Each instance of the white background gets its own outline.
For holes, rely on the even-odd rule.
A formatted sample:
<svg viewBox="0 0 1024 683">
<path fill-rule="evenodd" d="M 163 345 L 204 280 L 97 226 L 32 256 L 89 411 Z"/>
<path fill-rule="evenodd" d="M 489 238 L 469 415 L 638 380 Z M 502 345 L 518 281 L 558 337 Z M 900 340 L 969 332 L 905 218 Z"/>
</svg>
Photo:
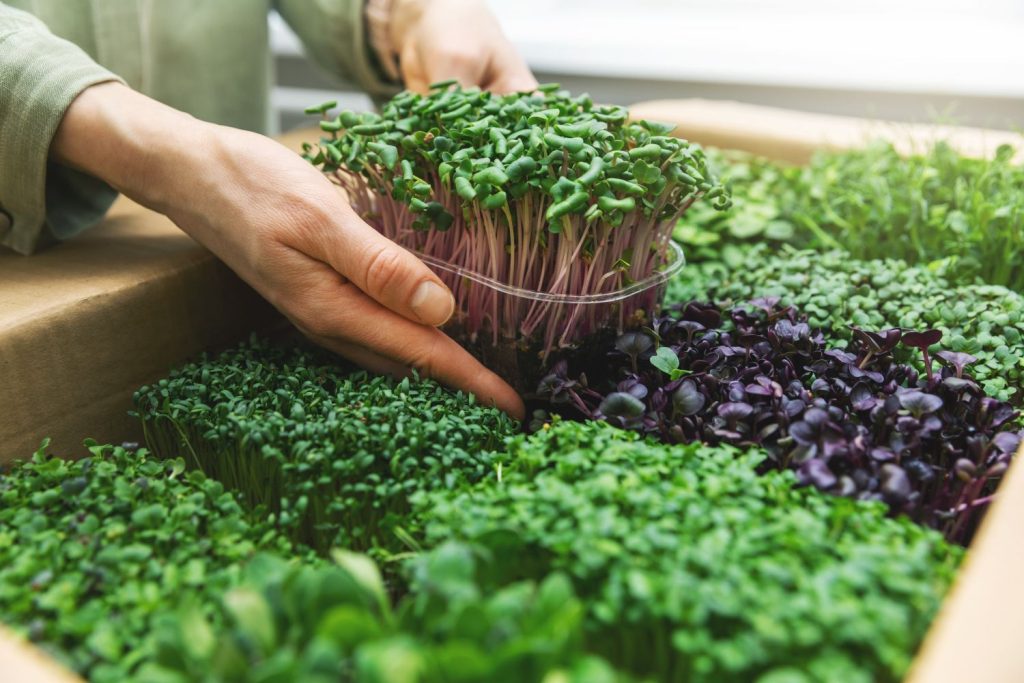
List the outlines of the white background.
<svg viewBox="0 0 1024 683">
<path fill-rule="evenodd" d="M 507 34 L 542 80 L 555 80 L 575 91 L 589 91 L 594 97 L 625 104 L 645 99 L 696 96 L 738 100 L 810 110 L 907 120 L 952 120 L 970 124 L 1024 129 L 1024 0 L 735 0 L 490 0 Z M 274 98 L 284 116 L 300 105 L 320 99 L 310 89 L 339 89 L 300 61 L 298 42 L 279 19 L 271 18 L 272 37 L 279 64 L 279 85 Z M 355 97 L 350 103 L 368 107 L 367 101 Z"/>
</svg>

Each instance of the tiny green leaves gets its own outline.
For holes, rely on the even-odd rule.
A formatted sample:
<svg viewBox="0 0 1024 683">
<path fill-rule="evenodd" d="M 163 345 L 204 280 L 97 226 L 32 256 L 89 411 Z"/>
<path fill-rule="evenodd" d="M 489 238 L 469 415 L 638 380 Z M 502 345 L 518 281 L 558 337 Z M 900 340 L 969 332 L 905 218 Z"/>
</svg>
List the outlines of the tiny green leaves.
<svg viewBox="0 0 1024 683">
<path fill-rule="evenodd" d="M 678 355 L 670 348 L 662 345 L 651 358 L 650 363 L 656 368 L 668 376 L 673 382 L 687 374 L 687 371 L 680 369 Z"/>
<path fill-rule="evenodd" d="M 560 347 L 569 346 L 608 326 L 620 326 L 640 312 L 655 310 L 659 293 L 653 286 L 615 304 L 597 304 L 575 312 L 563 305 L 536 307 L 497 288 L 467 286 L 452 273 L 472 273 L 520 291 L 572 296 L 609 293 L 647 281 L 672 260 L 666 241 L 676 219 L 706 195 L 719 210 L 728 207 L 728 193 L 715 179 L 699 146 L 666 134 L 669 128 L 657 123 L 630 122 L 622 107 L 595 104 L 587 95 L 574 96 L 556 86 L 505 95 L 443 82 L 428 93 L 400 92 L 377 114 L 346 111 L 320 125 L 329 135 L 304 149 L 304 157 L 345 190 L 352 208 L 386 237 L 450 269 L 438 273 L 457 300 L 451 327 L 458 341 L 473 348 L 481 340 L 531 347 L 543 358 Z M 510 368 L 504 379 L 518 386 L 523 379 Z"/>
<path fill-rule="evenodd" d="M 477 184 L 485 184 L 495 186 L 501 186 L 508 182 L 509 178 L 500 168 L 490 166 L 474 174 L 472 177 L 473 182 Z"/>
<path fill-rule="evenodd" d="M 319 105 L 308 107 L 303 112 L 308 115 L 323 114 L 338 106 L 335 100 L 330 101 L 327 101 Z"/>
<path fill-rule="evenodd" d="M 320 123 L 333 137 L 320 141 L 325 153 L 313 160 L 330 173 L 340 168 L 365 176 L 372 186 L 381 181 L 375 166 L 394 172 L 398 160 L 411 162 L 418 177 L 431 178 L 440 164 L 463 159 L 474 159 L 473 185 L 490 185 L 497 191 L 510 192 L 509 184 L 531 179 L 541 182 L 549 178 L 567 177 L 586 189 L 612 177 L 622 182 L 636 182 L 628 190 L 651 200 L 665 192 L 678 191 L 699 196 L 698 180 L 709 176 L 701 151 L 683 140 L 666 136 L 667 126 L 651 122 L 626 123 L 626 112 L 619 107 L 595 107 L 587 96 L 573 98 L 557 89 L 501 96 L 448 84 L 431 90 L 426 96 L 405 92 L 388 102 L 381 115 L 346 113 Z M 465 203 L 478 201 L 491 211 L 501 206 L 494 200 L 486 207 L 486 197 L 462 187 L 457 196 Z M 582 214 L 597 197 L 589 192 L 586 200 L 559 211 Z M 308 113 L 326 115 L 332 102 L 307 109 Z M 622 155 L 633 165 L 608 164 Z M 671 183 L 659 182 L 666 168 Z M 707 190 L 725 191 L 712 181 Z M 383 180 L 389 185 L 395 179 L 385 174 Z"/>
<path fill-rule="evenodd" d="M 189 602 L 177 613 L 189 634 L 187 656 L 205 658 L 213 651 L 221 623 L 209 624 L 204 615 L 211 600 L 238 585 L 239 566 L 260 549 L 305 556 L 276 532 L 272 521 L 244 509 L 236 496 L 225 492 L 223 485 L 195 471 L 183 476 L 184 464 L 172 451 L 164 461 L 145 451 L 89 443 L 89 457 L 73 462 L 46 456 L 42 449 L 30 459 L 0 474 L 0 619 L 60 656 L 63 662 L 90 680 L 101 683 L 129 680 L 140 662 L 155 658 L 160 645 L 150 636 L 155 622 L 185 595 Z M 248 607 L 241 620 L 265 640 L 273 638 Z"/>
<path fill-rule="evenodd" d="M 863 148 L 816 154 L 807 167 L 788 167 L 745 154 L 709 152 L 709 162 L 730 179 L 738 206 L 733 216 L 724 220 L 709 210 L 728 203 L 728 198 L 714 197 L 712 188 L 704 198 L 711 200 L 689 214 L 697 227 L 733 240 L 786 242 L 798 248 L 843 249 L 858 259 L 898 258 L 913 266 L 942 269 L 953 285 L 972 284 L 976 278 L 1017 291 L 1024 289 L 1024 264 L 1005 256 L 1018 250 L 1024 236 L 1024 166 L 1003 152 L 986 159 L 962 155 L 944 141 L 911 154 L 902 154 L 894 145 L 879 141 Z"/>
<path fill-rule="evenodd" d="M 367 556 L 335 548 L 330 554 L 336 564 L 347 572 L 370 599 L 371 604 L 375 604 L 380 609 L 382 614 L 386 613 L 387 607 L 387 596 L 383 580 L 375 563 Z"/>
<path fill-rule="evenodd" d="M 539 581 L 522 581 L 496 586 L 486 582 L 479 548 L 453 543 L 444 543 L 409 562 L 414 584 L 411 593 L 394 603 L 382 592 L 380 605 L 366 601 L 362 593 L 339 589 L 351 575 L 344 567 L 355 567 L 357 575 L 381 576 L 376 564 L 365 556 L 346 554 L 343 567 L 328 566 L 312 568 L 276 561 L 277 571 L 267 573 L 248 571 L 243 585 L 209 607 L 212 618 L 175 616 L 161 620 L 154 636 L 161 644 L 161 658 L 148 663 L 139 676 L 140 683 L 165 683 L 201 680 L 211 683 L 266 683 L 270 681 L 330 683 L 352 680 L 381 683 L 488 683 L 492 681 L 566 683 L 631 683 L 632 677 L 615 671 L 603 658 L 583 652 L 583 608 L 567 575 L 555 572 Z M 211 633 L 213 623 L 223 624 L 209 647 L 195 648 L 192 633 Z M 450 560 L 454 556 L 468 561 L 454 572 Z M 277 558 L 257 557 L 254 564 Z M 239 610 L 239 597 L 244 595 L 244 610 Z"/>
<path fill-rule="evenodd" d="M 478 545 L 496 559 L 489 573 L 494 585 L 524 577 L 537 580 L 560 568 L 583 601 L 588 647 L 609 657 L 612 664 L 650 681 L 746 681 L 786 668 L 820 672 L 822 680 L 895 682 L 901 680 L 955 574 L 962 551 L 906 519 L 890 519 L 882 506 L 799 488 L 792 473 L 757 474 L 765 453 L 693 444 L 662 445 L 599 422 L 573 423 L 555 421 L 534 435 L 512 439 L 503 460 L 503 476 L 484 479 L 467 489 L 420 493 L 414 503 L 426 518 L 427 540 L 443 542 L 453 537 Z M 627 417 L 629 400 L 619 397 L 617 414 Z"/>
<path fill-rule="evenodd" d="M 248 640 L 259 647 L 263 653 L 271 653 L 277 638 L 273 615 L 269 604 L 262 595 L 248 587 L 240 587 L 228 592 L 224 597 L 224 604 L 228 613 L 232 619 L 234 626 L 245 634 Z"/>
<path fill-rule="evenodd" d="M 160 455 L 192 454 L 188 464 L 219 478 L 227 488 L 238 492 L 252 506 L 264 506 L 291 537 L 326 554 L 335 547 L 376 552 L 402 549 L 394 529 L 405 524 L 408 495 L 420 488 L 451 485 L 487 475 L 490 451 L 517 428 L 514 422 L 499 410 L 474 403 L 465 394 L 448 392 L 433 382 L 373 377 L 338 364 L 337 358 L 305 347 L 293 348 L 255 339 L 219 356 L 182 367 L 165 380 L 136 391 L 135 404 L 151 445 Z M 134 515 L 153 516 L 142 506 Z M 434 210 L 434 205 L 424 203 L 424 211 Z"/>
</svg>

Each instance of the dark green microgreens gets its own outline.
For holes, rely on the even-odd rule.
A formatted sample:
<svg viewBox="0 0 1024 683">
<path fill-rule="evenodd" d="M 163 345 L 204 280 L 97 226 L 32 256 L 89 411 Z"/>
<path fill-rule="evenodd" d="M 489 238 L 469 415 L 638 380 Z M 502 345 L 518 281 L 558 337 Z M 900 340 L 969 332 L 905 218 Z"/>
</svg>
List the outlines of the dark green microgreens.
<svg viewBox="0 0 1024 683">
<path fill-rule="evenodd" d="M 631 123 L 622 107 L 595 104 L 587 95 L 573 97 L 553 84 L 535 92 L 504 95 L 438 83 L 427 96 L 405 91 L 389 101 L 380 114 L 345 112 L 320 124 L 329 136 L 306 148 L 305 157 L 343 187 L 356 210 L 382 233 L 407 247 L 510 286 L 553 294 L 605 293 L 648 277 L 666 262 L 668 236 L 677 218 L 702 196 L 717 209 L 727 208 L 730 199 L 708 170 L 701 148 L 667 134 L 672 126 L 642 121 Z M 542 355 L 559 345 L 570 344 L 612 323 L 624 327 L 637 309 L 653 310 L 659 293 L 653 289 L 617 303 L 585 306 L 539 306 L 527 299 L 505 295 L 442 270 L 439 274 L 455 293 L 462 331 L 473 338 L 486 332 L 496 345 L 500 339 L 531 339 L 540 334 Z"/>
<path fill-rule="evenodd" d="M 779 297 L 783 304 L 794 306 L 807 315 L 811 326 L 830 330 L 830 343 L 844 348 L 852 339 L 850 325 L 873 330 L 898 327 L 913 330 L 932 328 L 942 332 L 942 349 L 975 356 L 969 370 L 988 395 L 1020 405 L 1024 399 L 1024 297 L 1002 286 L 977 284 L 952 285 L 947 270 L 908 266 L 905 262 L 894 259 L 861 261 L 839 251 L 821 253 L 762 245 L 724 250 L 717 260 L 690 265 L 669 284 L 666 300 L 671 303 L 711 299 L 726 307 L 763 297 Z M 897 358 L 925 370 L 922 356 L 897 347 Z"/>
<path fill-rule="evenodd" d="M 356 681 L 363 683 L 624 683 L 628 680 L 599 658 L 581 652 L 583 608 L 564 574 L 553 574 L 538 582 L 524 581 L 491 590 L 479 582 L 480 550 L 449 542 L 413 561 L 413 593 L 392 608 L 377 566 L 364 555 L 335 551 L 336 566 L 310 568 L 261 555 L 247 568 L 245 583 L 227 593 L 216 605 L 212 622 L 203 611 L 188 603 L 161 621 L 156 636 L 163 644 L 160 660 L 143 670 L 135 683 L 263 683 L 270 681 L 317 683 Z"/>
<path fill-rule="evenodd" d="M 161 381 L 136 391 L 135 404 L 144 426 L 147 442 L 158 454 L 186 452 L 186 461 L 239 492 L 250 505 L 265 505 L 276 517 L 277 523 L 296 538 L 324 552 L 333 547 L 383 551 L 403 548 L 396 535 L 405 522 L 408 494 L 421 488 L 452 487 L 487 473 L 491 449 L 498 447 L 505 436 L 518 430 L 515 422 L 499 410 L 478 404 L 470 395 L 449 392 L 432 381 L 398 380 L 353 371 L 333 355 L 303 347 L 279 346 L 255 339 L 214 359 L 186 365 Z"/>
<path fill-rule="evenodd" d="M 199 472 L 187 472 L 181 459 L 158 460 L 145 451 L 88 444 L 90 456 L 74 462 L 45 456 L 43 449 L 0 476 L 0 619 L 93 683 L 121 683 L 139 666 L 154 657 L 158 644 L 149 637 L 156 615 L 187 593 L 199 606 L 209 606 L 214 596 L 237 584 L 241 574 L 240 564 L 261 550 L 293 554 L 298 552 L 266 522 L 245 512 L 231 492 Z"/>
<path fill-rule="evenodd" d="M 941 142 L 920 153 L 902 157 L 891 144 L 877 143 L 860 150 L 818 153 L 807 168 L 789 168 L 747 155 L 709 151 L 708 162 L 727 179 L 735 198 L 734 212 L 723 216 L 696 206 L 679 225 L 676 235 L 694 248 L 690 250 L 691 262 L 726 243 L 770 241 L 820 249 L 844 249 L 858 259 L 899 258 L 914 266 L 946 266 L 948 279 L 955 284 L 972 284 L 976 279 L 1024 292 L 1024 263 L 1008 255 L 1017 253 L 1024 239 L 1024 165 L 1014 161 L 1015 151 L 1005 144 L 989 159 L 967 158 Z"/>
<path fill-rule="evenodd" d="M 661 446 L 601 423 L 554 423 L 533 436 L 514 439 L 496 474 L 467 490 L 417 492 L 415 502 L 427 518 L 428 539 L 440 541 L 455 537 L 482 544 L 502 560 L 491 567 L 493 583 L 542 577 L 553 570 L 568 574 L 586 607 L 587 648 L 608 658 L 615 665 L 663 682 L 714 683 L 761 680 L 901 681 L 952 579 L 963 552 L 932 532 L 903 519 L 888 519 L 883 505 L 825 496 L 816 490 L 798 487 L 790 472 L 755 473 L 764 454 L 696 444 Z"/>
</svg>

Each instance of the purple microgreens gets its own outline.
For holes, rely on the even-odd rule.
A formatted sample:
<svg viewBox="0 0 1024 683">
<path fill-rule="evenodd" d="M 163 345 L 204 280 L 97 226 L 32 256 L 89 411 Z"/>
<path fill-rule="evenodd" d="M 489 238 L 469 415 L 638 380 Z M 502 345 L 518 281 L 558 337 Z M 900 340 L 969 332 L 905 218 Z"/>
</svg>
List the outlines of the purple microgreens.
<svg viewBox="0 0 1024 683">
<path fill-rule="evenodd" d="M 933 329 L 930 329 L 919 332 L 908 331 L 904 333 L 902 337 L 902 343 L 913 348 L 919 349 L 922 353 L 924 365 L 929 382 L 933 380 L 932 364 L 928 349 L 939 342 L 942 338 L 943 334 L 940 330 Z"/>
<path fill-rule="evenodd" d="M 855 326 L 850 326 L 856 340 L 860 342 L 864 352 L 858 363 L 858 367 L 864 369 L 875 355 L 889 353 L 899 342 L 903 332 L 897 328 L 874 332 L 864 330 Z"/>
<path fill-rule="evenodd" d="M 707 329 L 704 325 L 696 321 L 688 320 L 681 320 L 675 323 L 675 327 L 686 332 L 686 341 L 688 344 L 693 342 L 694 335 Z"/>
<path fill-rule="evenodd" d="M 716 329 L 721 326 L 722 320 L 722 314 L 720 310 L 712 304 L 703 304 L 695 302 L 691 302 L 683 308 L 682 313 L 679 317 L 680 320 L 696 322 L 708 329 Z"/>
<path fill-rule="evenodd" d="M 649 392 L 648 388 L 635 377 L 630 377 L 620 382 L 617 387 L 618 391 L 629 394 L 640 400 L 646 398 Z"/>
<path fill-rule="evenodd" d="M 729 309 L 696 302 L 672 308 L 647 322 L 651 328 L 620 334 L 611 353 L 565 352 L 537 390 L 547 409 L 569 418 L 600 419 L 672 443 L 699 441 L 761 447 L 768 455 L 763 468 L 794 468 L 800 481 L 849 498 L 880 501 L 960 543 L 969 541 L 1006 466 L 1021 440 L 1015 407 L 986 395 L 965 369 L 974 359 L 967 354 L 935 353 L 944 365 L 930 377 L 897 360 L 893 353 L 900 341 L 925 351 L 936 342 L 934 332 L 856 330 L 848 349 L 829 348 L 821 331 L 811 328 L 798 312 L 768 299 Z"/>
<path fill-rule="evenodd" d="M 719 419 L 711 421 L 715 434 L 733 443 L 742 443 L 746 441 L 745 437 L 749 432 L 747 420 L 754 411 L 753 406 L 747 403 L 735 401 L 731 401 L 719 404 L 716 411 Z"/>
<path fill-rule="evenodd" d="M 624 392 L 613 392 L 602 400 L 597 411 L 597 416 L 606 418 L 620 423 L 627 423 L 643 415 L 646 408 L 643 402 L 631 394 Z"/>
<path fill-rule="evenodd" d="M 673 394 L 673 407 L 683 416 L 691 416 L 697 414 L 704 406 L 706 402 L 706 396 L 697 389 L 697 385 L 692 380 L 685 380 L 679 386 Z"/>
<path fill-rule="evenodd" d="M 885 463 L 880 469 L 880 492 L 885 500 L 892 506 L 897 507 L 902 505 L 913 495 L 913 488 L 909 477 L 904 469 L 894 463 Z"/>
<path fill-rule="evenodd" d="M 942 399 L 938 396 L 915 390 L 908 390 L 898 394 L 899 401 L 901 406 L 919 420 L 925 415 L 940 410 L 943 405 Z"/>
<path fill-rule="evenodd" d="M 770 296 L 766 297 L 760 297 L 752 299 L 747 303 L 768 313 L 776 309 L 780 301 L 780 297 L 776 296 Z"/>
<path fill-rule="evenodd" d="M 850 393 L 850 404 L 853 409 L 858 412 L 871 410 L 878 404 L 878 400 L 874 395 L 869 385 L 865 382 L 858 382 L 852 389 Z"/>
<path fill-rule="evenodd" d="M 1012 456 L 1019 449 L 1021 442 L 1021 434 L 1013 432 L 1000 432 L 993 437 L 990 444 L 1000 453 Z"/>
<path fill-rule="evenodd" d="M 967 366 L 977 362 L 977 358 L 967 353 L 948 351 L 943 350 L 936 353 L 938 359 L 954 369 L 956 379 L 962 379 L 964 370 Z"/>
<path fill-rule="evenodd" d="M 747 394 L 762 396 L 781 398 L 783 394 L 781 385 L 777 382 L 764 375 L 758 375 L 752 383 L 746 385 L 745 390 Z"/>
<path fill-rule="evenodd" d="M 638 359 L 650 350 L 655 345 L 650 337 L 642 332 L 626 332 L 618 337 L 615 343 L 615 348 L 630 358 L 632 369 L 635 374 L 638 370 Z"/>
<path fill-rule="evenodd" d="M 833 488 L 839 480 L 824 461 L 818 458 L 811 458 L 800 464 L 797 473 L 799 483 L 806 485 L 812 485 L 822 490 L 826 491 Z"/>
</svg>

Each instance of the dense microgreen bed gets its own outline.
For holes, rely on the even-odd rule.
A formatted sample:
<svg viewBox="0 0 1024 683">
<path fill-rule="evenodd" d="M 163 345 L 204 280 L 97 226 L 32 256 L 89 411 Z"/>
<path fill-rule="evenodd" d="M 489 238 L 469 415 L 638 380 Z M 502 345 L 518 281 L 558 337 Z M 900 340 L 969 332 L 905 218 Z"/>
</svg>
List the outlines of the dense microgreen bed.
<svg viewBox="0 0 1024 683">
<path fill-rule="evenodd" d="M 185 594 L 192 595 L 198 610 L 204 611 L 215 596 L 239 583 L 243 563 L 259 550 L 304 555 L 263 521 L 255 521 L 222 485 L 198 472 L 187 472 L 181 459 L 157 460 L 144 450 L 91 445 L 89 457 L 74 462 L 44 455 L 43 450 L 0 475 L 0 620 L 20 631 L 73 670 L 98 683 L 122 683 L 137 666 L 155 655 L 155 642 L 148 636 L 157 616 Z"/>
<path fill-rule="evenodd" d="M 828 250 L 840 248 L 858 259 L 899 258 L 913 265 L 943 264 L 953 284 L 969 284 L 978 279 L 1024 292 L 1024 265 L 1015 257 L 1024 241 L 1024 165 L 1012 161 L 1014 151 L 1005 145 L 990 159 L 973 159 L 960 155 L 943 142 L 903 159 L 890 144 L 878 143 L 860 150 L 817 154 L 806 168 L 785 168 L 760 159 L 730 154 L 727 161 L 715 154 L 715 164 L 730 181 L 736 208 L 730 217 L 719 216 L 695 207 L 675 233 L 693 248 L 690 254 L 698 259 L 710 250 L 743 242 L 791 243 L 797 246 Z"/>
<path fill-rule="evenodd" d="M 604 420 L 673 443 L 698 441 L 764 447 L 769 454 L 762 467 L 796 470 L 802 482 L 839 495 L 880 501 L 959 542 L 967 541 L 1022 438 L 1014 423 L 1019 413 L 1009 404 L 987 396 L 969 373 L 970 355 L 943 351 L 930 354 L 943 335 L 935 329 L 909 333 L 894 329 L 872 332 L 854 328 L 854 338 L 846 350 L 832 348 L 791 308 L 778 306 L 775 299 L 763 299 L 724 312 L 712 304 L 689 303 L 652 320 L 645 331 L 624 333 L 602 354 L 564 358 L 556 362 L 537 390 L 551 409 L 569 417 Z M 900 344 L 922 355 L 923 373 L 894 359 L 892 351 Z"/>
<path fill-rule="evenodd" d="M 726 447 L 657 445 L 605 424 L 561 422 L 513 441 L 498 471 L 467 491 L 419 491 L 414 499 L 427 520 L 426 535 L 432 542 L 457 537 L 490 549 L 496 559 L 486 574 L 495 585 L 522 579 L 538 579 L 553 570 L 568 574 L 586 608 L 587 648 L 606 656 L 614 664 L 661 681 L 897 681 L 902 677 L 955 572 L 961 552 L 936 533 L 902 519 L 889 519 L 883 505 L 827 496 L 811 488 L 799 488 L 792 472 L 755 473 L 765 455 Z"/>
<path fill-rule="evenodd" d="M 336 550 L 336 565 L 312 568 L 261 555 L 247 568 L 245 582 L 222 596 L 212 621 L 188 603 L 164 619 L 156 634 L 161 645 L 159 658 L 141 672 L 135 683 L 262 683 L 269 681 L 324 683 L 355 681 L 362 683 L 613 683 L 627 680 L 599 658 L 582 654 L 584 609 L 565 574 L 551 574 L 536 583 L 525 580 L 488 591 L 477 580 L 478 550 L 451 542 L 415 559 L 412 569 L 413 591 L 392 608 L 377 566 L 367 557 Z"/>
<path fill-rule="evenodd" d="M 186 453 L 186 462 L 240 492 L 250 506 L 265 505 L 292 537 L 323 552 L 334 546 L 358 550 L 403 548 L 399 536 L 409 494 L 421 488 L 450 488 L 465 480 L 474 480 L 488 471 L 491 450 L 500 446 L 504 436 L 519 429 L 515 422 L 498 410 L 482 406 L 468 396 L 447 391 L 432 381 L 394 380 L 341 367 L 336 356 L 302 347 L 255 339 L 216 357 L 184 366 L 162 381 L 138 390 L 134 402 L 145 427 L 147 443 L 159 454 Z"/>
<path fill-rule="evenodd" d="M 327 135 L 304 155 L 340 185 L 364 219 L 432 264 L 456 295 L 459 315 L 449 331 L 520 387 L 544 366 L 528 436 L 506 415 L 429 381 L 371 376 L 307 346 L 258 340 L 185 366 L 134 395 L 151 452 L 90 444 L 90 457 L 72 463 L 38 454 L 0 475 L 0 617 L 93 681 L 267 683 L 538 681 L 542 683 L 898 681 L 902 678 L 1018 445 L 1024 344 L 1023 267 L 1013 258 L 1024 236 L 1024 172 L 1005 147 L 991 161 L 966 160 L 943 144 L 904 160 L 889 145 L 817 156 L 808 168 L 787 168 L 748 156 L 705 153 L 654 122 L 627 122 L 626 111 L 544 85 L 535 93 L 497 95 L 441 82 L 427 95 L 401 93 L 378 114 L 330 113 L 333 103 L 314 108 Z M 694 264 L 668 284 L 669 307 L 660 313 L 660 288 L 638 285 L 667 264 L 671 232 Z M 624 299 L 587 306 L 521 296 L 532 291 L 556 296 L 607 294 L 626 286 L 637 290 Z M 728 176 L 736 203 L 714 177 Z"/>
<path fill-rule="evenodd" d="M 701 148 L 667 134 L 673 127 L 649 122 L 628 122 L 626 109 L 596 104 L 586 95 L 575 97 L 553 85 L 540 87 L 537 92 L 500 95 L 447 83 L 433 85 L 428 96 L 404 91 L 386 104 L 380 114 L 344 111 L 330 119 L 333 101 L 309 111 L 325 115 L 320 127 L 331 135 L 306 148 L 306 157 L 343 187 L 356 210 L 385 235 L 420 253 L 515 288 L 556 295 L 603 294 L 644 279 L 666 262 L 668 239 L 677 218 L 702 196 L 718 209 L 729 204 L 723 187 L 709 174 Z M 626 326 L 637 309 L 650 311 L 657 305 L 657 289 L 651 289 L 616 303 L 585 306 L 541 304 L 441 270 L 459 305 L 460 324 L 470 340 L 483 333 L 495 343 L 534 342 L 540 354 L 579 340 L 608 325 Z"/>
<path fill-rule="evenodd" d="M 818 252 L 758 245 L 727 251 L 718 259 L 691 265 L 669 284 L 666 302 L 675 303 L 696 300 L 713 300 L 726 307 L 766 296 L 779 297 L 783 304 L 795 306 L 807 315 L 811 327 L 828 329 L 830 341 L 841 347 L 853 337 L 851 325 L 872 329 L 899 327 L 908 329 L 935 328 L 943 333 L 941 346 L 951 351 L 967 353 L 978 359 L 968 369 L 990 396 L 1020 404 L 1024 397 L 1024 297 L 1002 286 L 979 284 L 953 285 L 942 272 L 920 266 L 910 266 L 898 259 L 858 260 L 841 251 Z M 921 371 L 920 354 L 901 354 L 898 358 L 916 363 Z"/>
</svg>

